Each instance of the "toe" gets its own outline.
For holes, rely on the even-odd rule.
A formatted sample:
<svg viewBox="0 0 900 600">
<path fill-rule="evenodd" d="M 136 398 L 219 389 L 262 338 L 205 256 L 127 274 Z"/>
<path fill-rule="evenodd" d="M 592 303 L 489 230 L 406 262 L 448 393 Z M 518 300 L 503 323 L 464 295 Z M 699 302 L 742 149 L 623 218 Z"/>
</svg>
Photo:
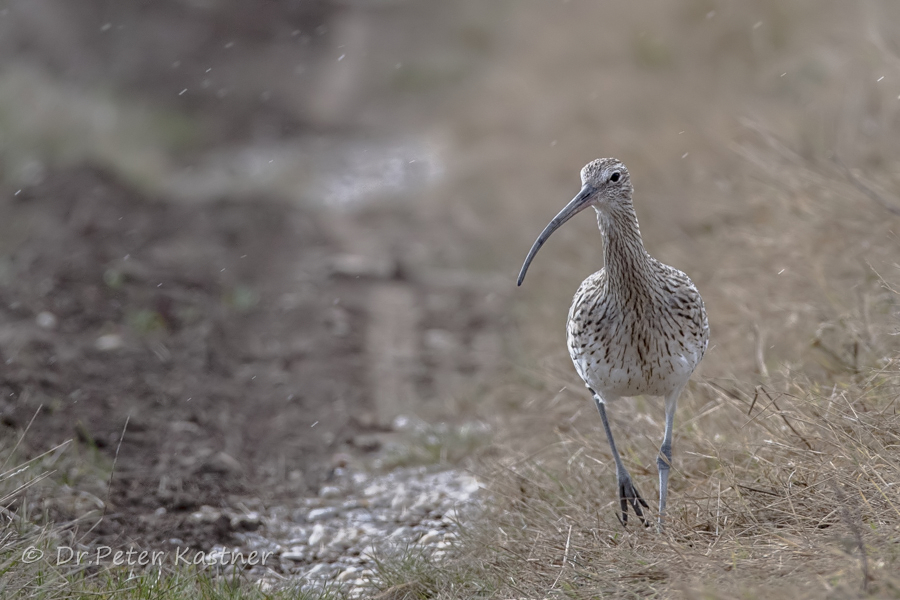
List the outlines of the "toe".
<svg viewBox="0 0 900 600">
<path fill-rule="evenodd" d="M 624 486 L 620 484 L 619 489 L 620 506 L 621 510 L 621 516 L 620 520 L 623 526 L 627 526 L 628 516 L 628 503 L 629 501 Z"/>
<path fill-rule="evenodd" d="M 647 503 L 635 488 L 629 478 L 619 482 L 619 495 L 621 511 L 622 515 L 620 519 L 624 527 L 627 524 L 629 503 L 642 524 L 648 527 L 648 523 L 645 518 L 641 506 L 650 509 Z"/>
</svg>

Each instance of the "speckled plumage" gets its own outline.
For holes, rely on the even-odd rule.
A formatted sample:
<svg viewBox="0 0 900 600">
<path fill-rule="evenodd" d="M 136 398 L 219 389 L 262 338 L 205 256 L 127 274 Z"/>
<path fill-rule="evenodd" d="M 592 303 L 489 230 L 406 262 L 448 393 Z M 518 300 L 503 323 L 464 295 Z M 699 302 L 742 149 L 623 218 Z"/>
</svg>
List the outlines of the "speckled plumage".
<svg viewBox="0 0 900 600">
<path fill-rule="evenodd" d="M 605 412 L 605 404 L 622 396 L 657 395 L 666 397 L 666 431 L 658 462 L 660 473 L 660 527 L 665 511 L 674 414 L 678 397 L 706 351 L 709 333 L 706 312 L 701 296 L 687 275 L 652 258 L 644 249 L 632 201 L 633 189 L 628 171 L 620 161 L 611 158 L 593 160 L 581 171 L 583 190 L 550 223 L 534 244 L 519 276 L 520 285 L 532 259 L 549 235 L 575 214 L 588 206 L 595 208 L 603 239 L 605 267 L 584 280 L 574 297 L 567 324 L 568 349 L 576 370 L 594 395 L 616 463 L 623 522 L 627 522 L 627 507 L 629 503 L 643 522 L 642 506 L 647 506 L 635 489 L 616 449 Z"/>
<path fill-rule="evenodd" d="M 610 256 L 617 249 L 609 242 L 606 246 L 606 260 L 640 260 L 645 271 L 641 277 L 611 279 L 604 268 L 585 279 L 574 296 L 567 324 L 568 350 L 578 373 L 590 388 L 607 400 L 617 397 L 647 394 L 662 396 L 675 387 L 686 383 L 704 355 L 708 340 L 708 323 L 702 299 L 690 279 L 682 272 L 660 262 L 646 254 L 615 259 Z"/>
</svg>

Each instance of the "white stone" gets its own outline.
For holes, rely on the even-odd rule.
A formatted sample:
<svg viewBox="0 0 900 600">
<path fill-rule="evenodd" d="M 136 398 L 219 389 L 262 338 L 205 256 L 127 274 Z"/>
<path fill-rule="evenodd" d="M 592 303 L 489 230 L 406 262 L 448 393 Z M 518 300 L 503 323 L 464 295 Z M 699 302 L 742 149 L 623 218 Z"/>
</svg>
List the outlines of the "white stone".
<svg viewBox="0 0 900 600">
<path fill-rule="evenodd" d="M 418 514 L 424 515 L 435 509 L 439 505 L 440 497 L 440 492 L 436 491 L 432 491 L 430 492 L 424 492 L 419 495 L 414 503 L 410 508 L 410 510 Z"/>
<path fill-rule="evenodd" d="M 374 544 L 370 544 L 364 548 L 360 554 L 360 557 L 365 560 L 370 560 L 378 555 L 378 550 Z"/>
<path fill-rule="evenodd" d="M 407 490 L 401 483 L 396 490 L 391 501 L 390 508 L 393 510 L 402 510 L 408 508 L 412 503 L 409 492 Z"/>
<path fill-rule="evenodd" d="M 459 522 L 460 515 L 457 509 L 451 509 L 446 511 L 442 517 L 441 516 L 441 521 L 449 525 L 455 524 Z"/>
<path fill-rule="evenodd" d="M 443 536 L 442 532 L 438 530 L 433 529 L 429 531 L 419 539 L 419 544 L 426 545 L 439 542 Z"/>
<path fill-rule="evenodd" d="M 97 338 L 94 345 L 97 350 L 102 351 L 109 351 L 121 348 L 124 344 L 123 338 L 118 334 L 112 333 L 103 335 Z"/>
<path fill-rule="evenodd" d="M 281 558 L 288 560 L 297 561 L 304 561 L 307 555 L 305 546 L 296 546 L 291 548 L 287 551 L 281 553 Z"/>
<path fill-rule="evenodd" d="M 323 486 L 319 491 L 319 497 L 327 499 L 336 498 L 342 496 L 342 492 L 339 487 L 333 486 Z"/>
<path fill-rule="evenodd" d="M 318 522 L 313 528 L 309 538 L 308 543 L 311 546 L 317 546 L 324 538 L 326 533 L 326 529 L 324 525 Z"/>
<path fill-rule="evenodd" d="M 480 490 L 484 486 L 473 476 L 465 473 L 460 475 L 459 479 L 460 483 L 460 489 L 466 496 L 470 496 Z"/>
<path fill-rule="evenodd" d="M 368 486 L 363 490 L 363 494 L 368 497 L 370 497 L 381 494 L 389 490 L 386 484 L 382 482 L 378 482 Z"/>
<path fill-rule="evenodd" d="M 325 571 L 331 571 L 331 565 L 324 563 L 317 563 L 304 574 L 308 578 L 312 576 L 317 575 Z"/>
<path fill-rule="evenodd" d="M 411 534 L 412 530 L 410 527 L 404 525 L 397 528 L 388 536 L 392 539 L 397 539 Z"/>
<path fill-rule="evenodd" d="M 334 507 L 324 507 L 310 510 L 306 517 L 308 521 L 312 522 L 329 519 L 337 516 L 338 510 Z"/>
<path fill-rule="evenodd" d="M 334 548 L 344 550 L 350 547 L 360 536 L 361 532 L 359 529 L 352 527 L 346 527 L 339 530 L 332 540 L 328 545 Z"/>
<path fill-rule="evenodd" d="M 36 317 L 36 322 L 39 327 L 46 329 L 55 329 L 58 323 L 58 319 L 53 313 L 46 311 L 41 311 Z"/>
</svg>

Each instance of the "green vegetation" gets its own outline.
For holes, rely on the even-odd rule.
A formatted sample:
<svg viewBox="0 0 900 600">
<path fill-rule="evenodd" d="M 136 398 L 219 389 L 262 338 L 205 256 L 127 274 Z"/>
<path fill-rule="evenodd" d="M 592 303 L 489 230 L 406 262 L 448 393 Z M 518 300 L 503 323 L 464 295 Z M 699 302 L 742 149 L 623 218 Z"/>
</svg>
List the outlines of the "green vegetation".
<svg viewBox="0 0 900 600">
<path fill-rule="evenodd" d="M 388 446 L 377 461 L 377 468 L 388 470 L 395 468 L 423 465 L 455 465 L 467 458 L 471 458 L 477 451 L 486 447 L 491 439 L 489 429 L 482 423 L 469 423 L 458 426 L 442 423 L 436 425 L 421 423 L 410 431 L 399 441 Z"/>
<path fill-rule="evenodd" d="M 39 181 L 46 167 L 91 163 L 107 167 L 143 189 L 157 190 L 161 180 L 172 168 L 170 158 L 195 146 L 200 138 L 199 126 L 185 115 L 159 108 L 155 109 L 97 89 L 87 90 L 81 87 L 63 83 L 37 67 L 14 63 L 0 70 L 0 129 L 3 133 L 3 149 L 0 154 L 3 164 L 0 177 L 11 184 L 26 185 Z"/>
<path fill-rule="evenodd" d="M 92 528 L 104 513 L 106 489 L 111 467 L 94 447 L 69 440 L 26 462 L 15 462 L 17 444 L 0 449 L 3 465 L 0 477 L 0 597 L 45 600 L 68 599 L 165 600 L 292 599 L 325 600 L 342 597 L 340 589 L 311 591 L 299 588 L 300 583 L 289 583 L 278 589 L 249 579 L 240 571 L 231 570 L 228 565 L 193 564 L 198 553 L 185 551 L 179 559 L 175 552 L 148 551 L 143 554 L 136 548 L 134 554 L 116 557 L 110 548 L 84 546 L 81 542 L 84 532 Z M 63 515 L 78 515 L 73 520 L 65 519 Z"/>
<path fill-rule="evenodd" d="M 0 548 L 0 596 L 7 598 L 22 598 L 46 600 L 67 599 L 164 600 L 232 600 L 243 599 L 276 600 L 280 599 L 323 600 L 341 597 L 339 591 L 309 592 L 292 587 L 281 589 L 268 589 L 237 574 L 218 573 L 215 566 L 185 566 L 163 569 L 156 567 L 140 568 L 96 566 L 89 564 L 77 565 L 67 546 L 61 546 L 56 539 L 60 532 L 55 528 L 36 528 L 15 532 L 8 524 Z M 88 553 L 82 559 L 88 562 L 95 561 L 94 553 Z"/>
</svg>

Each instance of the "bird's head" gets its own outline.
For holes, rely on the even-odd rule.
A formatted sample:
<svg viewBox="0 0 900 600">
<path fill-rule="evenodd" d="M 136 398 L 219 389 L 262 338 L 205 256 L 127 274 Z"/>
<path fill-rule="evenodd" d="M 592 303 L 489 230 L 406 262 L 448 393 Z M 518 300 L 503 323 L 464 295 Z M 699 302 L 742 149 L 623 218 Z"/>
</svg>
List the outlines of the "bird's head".
<svg viewBox="0 0 900 600">
<path fill-rule="evenodd" d="M 616 209 L 615 207 L 630 203 L 633 190 L 629 173 L 624 164 L 616 158 L 599 158 L 585 165 L 581 171 L 582 189 L 551 221 L 542 232 L 534 243 L 523 265 L 518 278 L 518 285 L 522 284 L 528 268 L 535 255 L 552 233 L 575 215 L 591 205 L 599 212 Z"/>
<path fill-rule="evenodd" d="M 581 169 L 582 190 L 574 200 L 581 198 L 582 205 L 571 214 L 575 214 L 588 206 L 593 206 L 599 210 L 622 201 L 630 201 L 633 189 L 629 172 L 622 162 L 614 158 L 601 158 L 590 162 Z"/>
</svg>

